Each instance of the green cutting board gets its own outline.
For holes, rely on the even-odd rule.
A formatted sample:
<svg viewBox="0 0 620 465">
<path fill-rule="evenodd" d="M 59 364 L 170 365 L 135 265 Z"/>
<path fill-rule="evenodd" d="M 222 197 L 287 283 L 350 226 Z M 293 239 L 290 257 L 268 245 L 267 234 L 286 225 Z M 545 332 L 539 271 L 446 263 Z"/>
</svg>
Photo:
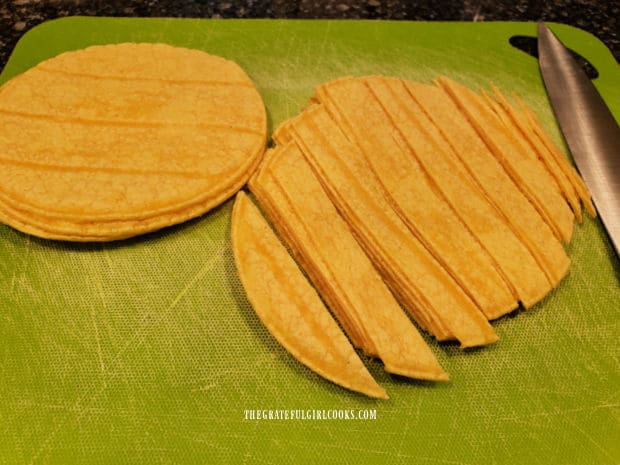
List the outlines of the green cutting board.
<svg viewBox="0 0 620 465">
<path fill-rule="evenodd" d="M 616 464 L 620 462 L 619 393 L 619 354 L 620 266 L 597 219 L 585 218 L 568 249 L 573 264 L 569 275 L 551 295 L 531 310 L 494 322 L 501 342 L 481 350 L 461 351 L 456 345 L 429 343 L 452 378 L 449 384 L 419 382 L 387 375 L 378 361 L 365 360 L 371 372 L 392 396 L 388 401 L 370 400 L 325 381 L 294 360 L 265 330 L 246 299 L 234 268 L 229 237 L 231 201 L 203 217 L 147 236 L 108 244 L 76 244 L 41 240 L 0 225 L 0 464 L 376 463 L 442 464 Z M 317 84 L 343 75 L 379 73 L 426 81 L 445 74 L 471 86 L 496 84 L 508 92 L 515 91 L 534 107 L 556 140 L 561 141 L 540 80 L 536 60 L 508 43 L 511 35 L 535 35 L 534 23 L 427 23 L 405 22 L 69 18 L 46 23 L 28 32 L 18 44 L 1 77 L 1 82 L 60 52 L 95 44 L 131 41 L 155 41 L 202 49 L 237 61 L 255 81 L 268 109 L 270 128 L 298 112 Z M 559 37 L 599 69 L 598 87 L 618 119 L 620 108 L 620 72 L 611 54 L 596 38 L 580 30 L 552 24 Z M 295 409 L 305 412 L 362 411 L 372 420 L 246 420 L 248 409 Z"/>
</svg>

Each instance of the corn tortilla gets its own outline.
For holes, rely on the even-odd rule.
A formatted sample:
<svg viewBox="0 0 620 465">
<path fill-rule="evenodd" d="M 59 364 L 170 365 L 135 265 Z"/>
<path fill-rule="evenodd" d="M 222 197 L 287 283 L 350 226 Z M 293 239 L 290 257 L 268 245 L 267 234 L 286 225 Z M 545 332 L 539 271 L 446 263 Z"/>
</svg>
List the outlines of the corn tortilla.
<svg viewBox="0 0 620 465">
<path fill-rule="evenodd" d="M 308 282 L 253 203 L 241 190 L 236 197 L 231 220 L 231 234 L 235 261 L 239 275 L 254 310 L 270 332 L 296 359 L 321 376 L 348 389 L 373 397 L 387 399 L 387 393 L 373 379 L 315 291 Z"/>
<path fill-rule="evenodd" d="M 494 98 L 484 92 L 485 98 L 496 105 L 496 111 L 500 112 L 504 111 L 507 126 L 515 134 L 516 138 L 522 140 L 530 149 L 526 151 L 533 153 L 542 163 L 555 181 L 558 188 L 570 206 L 578 222 L 582 222 L 581 206 L 577 192 L 566 174 L 548 149 L 541 141 L 534 131 L 529 128 L 527 120 L 524 114 L 517 108 L 509 102 L 505 95 L 495 86 L 491 86 Z"/>
<path fill-rule="evenodd" d="M 246 181 L 263 152 L 266 139 L 266 115 L 262 100 L 252 81 L 238 65 L 228 60 L 199 51 L 159 44 L 128 44 L 96 46 L 65 53 L 45 61 L 11 80 L 0 89 L 0 208 L 3 221 L 19 229 L 46 237 L 70 240 L 109 240 L 148 232 L 201 215 L 235 193 Z"/>
<path fill-rule="evenodd" d="M 596 210 L 592 202 L 590 194 L 586 185 L 574 167 L 569 162 L 566 156 L 562 154 L 560 150 L 542 127 L 540 121 L 536 115 L 518 95 L 513 95 L 514 98 L 522 112 L 527 123 L 528 130 L 534 133 L 545 147 L 568 178 L 576 191 L 589 214 L 594 217 L 596 216 Z"/>
<path fill-rule="evenodd" d="M 289 244 L 318 290 L 340 321 L 356 327 L 356 334 L 361 335 L 361 347 L 365 352 L 382 360 L 388 372 L 416 378 L 436 380 L 447 380 L 447 376 L 422 338 L 400 307 L 363 251 L 325 192 L 296 144 L 290 142 L 276 148 L 264 161 L 259 172 L 250 179 L 250 187 L 262 206 L 270 205 L 264 211 L 272 212 L 272 222 L 283 235 L 291 238 Z"/>
<path fill-rule="evenodd" d="M 441 78 L 436 81 L 443 87 L 472 124 L 481 137 L 501 163 L 504 168 L 535 207 L 557 237 L 565 242 L 569 242 L 572 234 L 574 216 L 542 165 L 525 154 L 512 135 L 505 132 L 500 119 L 486 104 L 483 97 L 462 85 L 447 78 Z"/>
<path fill-rule="evenodd" d="M 412 95 L 438 129 L 451 152 L 459 159 L 477 185 L 523 243 L 546 276 L 551 286 L 555 287 L 568 271 L 570 260 L 551 229 L 506 171 L 465 117 L 443 89 L 431 86 L 420 91 L 412 83 L 407 83 Z"/>
<path fill-rule="evenodd" d="M 531 307 L 548 293 L 551 287 L 544 273 L 498 209 L 492 204 L 461 162 L 454 154 L 424 110 L 415 100 L 415 95 L 424 94 L 430 99 L 438 95 L 432 91 L 438 89 L 425 85 L 391 79 L 381 83 L 395 89 L 391 94 L 381 93 L 384 100 L 399 96 L 400 110 L 390 99 L 393 116 L 393 120 L 401 129 L 401 134 L 406 137 L 415 154 L 446 200 L 492 258 L 495 266 L 514 294 L 526 308 Z M 496 306 L 484 313 L 490 318 L 498 318 L 513 308 Z M 430 104 L 436 109 L 443 103 L 439 97 Z"/>
<path fill-rule="evenodd" d="M 315 106 L 293 123 L 293 137 L 321 180 L 333 202 L 340 205 L 339 209 L 351 227 L 358 230 L 358 234 L 365 237 L 366 247 L 378 249 L 377 254 L 382 256 L 381 262 L 394 271 L 390 278 L 398 280 L 400 289 L 406 289 L 406 293 L 395 293 L 414 299 L 406 305 L 415 318 L 419 311 L 423 314 L 423 320 L 432 334 L 455 338 L 465 347 L 489 344 L 498 340 L 497 336 L 479 308 L 437 261 L 413 235 L 386 201 L 383 190 L 354 145 L 345 136 L 338 128 L 322 106 Z"/>
</svg>

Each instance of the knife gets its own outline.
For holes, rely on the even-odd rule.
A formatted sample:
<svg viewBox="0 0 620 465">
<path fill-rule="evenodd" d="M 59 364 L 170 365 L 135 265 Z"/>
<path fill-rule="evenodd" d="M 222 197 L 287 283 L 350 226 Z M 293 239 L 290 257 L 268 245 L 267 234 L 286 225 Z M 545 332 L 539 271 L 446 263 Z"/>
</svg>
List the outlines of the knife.
<svg viewBox="0 0 620 465">
<path fill-rule="evenodd" d="M 538 50 L 540 70 L 555 116 L 578 169 L 590 191 L 598 213 L 609 235 L 617 256 L 620 256 L 620 128 L 593 84 L 562 43 L 544 23 L 540 22 L 538 26 Z"/>
</svg>

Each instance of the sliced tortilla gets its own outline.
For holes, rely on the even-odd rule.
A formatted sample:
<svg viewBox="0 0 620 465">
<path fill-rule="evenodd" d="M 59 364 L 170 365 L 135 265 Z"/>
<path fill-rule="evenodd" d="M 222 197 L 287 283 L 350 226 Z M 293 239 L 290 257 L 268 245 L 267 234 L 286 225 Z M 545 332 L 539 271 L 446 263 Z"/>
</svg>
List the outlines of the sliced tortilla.
<svg viewBox="0 0 620 465">
<path fill-rule="evenodd" d="M 304 231 L 303 219 L 298 218 L 296 212 L 300 205 L 289 205 L 289 200 L 285 192 L 280 188 L 280 184 L 273 174 L 273 166 L 277 159 L 281 158 L 284 146 L 278 145 L 274 148 L 268 150 L 260 168 L 250 180 L 248 186 L 258 201 L 261 208 L 302 269 L 309 277 L 312 283 L 328 306 L 349 338 L 354 347 L 361 349 L 368 355 L 378 357 L 377 350 L 366 333 L 364 327 L 355 311 L 340 305 L 336 298 L 336 281 L 330 280 L 323 274 L 317 272 L 317 261 L 321 258 L 312 253 L 301 253 L 306 248 L 312 247 L 314 243 L 304 245 L 302 241 L 308 237 L 300 237 L 299 233 Z M 290 141 L 285 145 L 292 144 L 294 148 L 294 142 Z"/>
<path fill-rule="evenodd" d="M 460 161 L 446 152 L 445 142 L 433 124 L 411 96 L 404 82 L 395 78 L 376 77 L 363 80 L 380 103 L 401 135 L 407 142 L 412 155 L 419 161 L 420 165 L 435 187 L 461 220 L 489 254 L 496 269 L 509 286 L 512 293 L 528 307 L 540 300 L 551 289 L 548 280 L 529 252 L 475 184 Z M 511 305 L 497 306 L 483 309 L 489 319 L 497 318 L 513 310 L 517 304 L 513 300 Z M 420 86 L 426 92 L 428 86 L 412 83 L 412 86 Z"/>
<path fill-rule="evenodd" d="M 300 117 L 304 110 L 302 108 L 302 111 L 296 115 L 284 121 L 277 126 L 274 130 L 272 135 L 272 139 L 278 144 L 283 145 L 287 143 L 292 140 L 292 136 L 290 133 L 290 128 L 296 119 Z M 309 104 L 304 108 L 307 109 L 318 103 L 314 98 L 311 98 Z"/>
<path fill-rule="evenodd" d="M 239 275 L 254 310 L 270 332 L 296 359 L 321 376 L 341 386 L 373 397 L 387 399 L 387 393 L 371 376 L 315 291 L 306 279 L 251 200 L 242 191 L 237 194 L 232 216 L 231 233 L 235 261 Z"/>
<path fill-rule="evenodd" d="M 551 228 L 558 239 L 569 242 L 572 234 L 574 217 L 570 209 L 559 192 L 550 176 L 539 162 L 524 154 L 512 135 L 506 133 L 500 120 L 488 106 L 483 97 L 464 86 L 443 76 L 437 80 L 438 85 L 442 86 L 454 101 L 459 109 L 464 114 L 494 155 L 501 163 L 504 168 Z"/>
<path fill-rule="evenodd" d="M 503 216 L 478 187 L 459 158 L 453 154 L 437 128 L 413 97 L 417 94 L 423 93 L 430 99 L 437 88 L 426 85 L 402 81 L 395 78 L 374 78 L 365 81 L 375 96 L 380 102 L 411 149 L 412 156 L 416 157 L 434 185 L 491 257 L 494 265 L 509 286 L 514 295 L 528 308 L 532 306 L 547 294 L 551 288 L 549 281 L 528 250 L 508 224 Z M 490 319 L 500 317 L 514 308 L 507 306 L 493 308 L 485 313 Z M 441 99 L 436 99 L 432 106 L 436 108 L 444 103 Z"/>
<path fill-rule="evenodd" d="M 569 258 L 548 225 L 518 187 L 486 145 L 472 126 L 443 89 L 433 86 L 421 86 L 410 82 L 405 82 L 411 94 L 440 133 L 451 155 L 458 158 L 480 190 L 512 229 L 527 248 L 536 262 L 545 274 L 551 285 L 555 287 L 568 271 L 570 263 Z"/>
<path fill-rule="evenodd" d="M 569 178 L 559 165 L 554 157 L 529 125 L 526 118 L 521 111 L 512 105 L 501 91 L 495 86 L 490 86 L 495 98 L 485 93 L 483 94 L 488 101 L 495 105 L 498 113 L 503 112 L 507 128 L 513 132 L 516 138 L 522 140 L 528 147 L 527 152 L 534 154 L 542 163 L 555 181 L 558 188 L 570 206 L 579 223 L 582 221 L 581 206 L 577 193 Z"/>
<path fill-rule="evenodd" d="M 364 351 L 381 359 L 387 372 L 415 378 L 446 381 L 448 377 L 423 339 L 400 307 L 352 234 L 347 224 L 340 216 L 296 144 L 290 142 L 280 146 L 267 155 L 259 171 L 250 181 L 250 188 L 283 236 L 289 238 L 288 243 L 312 281 L 341 323 L 346 320 L 346 326 L 356 326 L 356 333 L 362 336 L 361 346 Z"/>
<path fill-rule="evenodd" d="M 304 227 L 303 218 L 298 218 L 297 211 L 301 206 L 290 204 L 290 200 L 274 173 L 274 168 L 282 157 L 284 147 L 289 145 L 296 146 L 290 139 L 286 144 L 277 146 L 267 151 L 264 161 L 253 177 L 249 180 L 248 186 L 278 234 L 328 306 L 355 347 L 361 349 L 368 355 L 377 357 L 377 351 L 367 334 L 358 314 L 352 309 L 345 308 L 336 300 L 337 286 L 336 281 L 331 281 L 323 274 L 316 271 L 321 258 L 320 254 L 302 253 L 304 249 L 314 247 L 314 242 L 304 245 L 303 240 L 308 240 L 307 235 L 303 237 Z"/>
<path fill-rule="evenodd" d="M 414 153 L 417 149 L 428 150 L 428 147 L 419 147 L 424 140 L 418 140 L 417 147 L 412 147 L 397 127 L 399 117 L 382 108 L 383 101 L 379 101 L 368 86 L 373 86 L 377 92 L 381 92 L 382 77 L 364 79 L 350 78 L 324 84 L 317 89 L 317 96 L 330 112 L 347 122 L 343 132 L 359 149 L 383 186 L 386 195 L 394 209 L 417 238 L 446 269 L 488 317 L 494 318 L 513 310 L 519 305 L 516 299 L 494 265 L 489 255 L 447 202 Z"/>
<path fill-rule="evenodd" d="M 526 122 L 542 144 L 544 145 L 570 181 L 580 198 L 588 213 L 592 216 L 596 216 L 596 210 L 592 202 L 590 193 L 583 180 L 568 159 L 551 139 L 547 133 L 543 128 L 537 116 L 525 103 L 520 97 L 514 94 L 514 98 L 522 112 L 521 121 Z"/>
<path fill-rule="evenodd" d="M 342 186 L 342 192 L 331 189 L 329 184 L 324 181 L 324 177 L 320 173 L 320 166 L 314 164 L 312 168 L 323 188 L 334 205 L 349 225 L 351 232 L 372 262 L 379 271 L 382 277 L 399 301 L 410 313 L 421 327 L 440 340 L 446 340 L 452 338 L 451 334 L 440 321 L 435 318 L 428 310 L 428 305 L 423 296 L 419 294 L 415 288 L 409 286 L 407 278 L 402 273 L 399 267 L 394 267 L 384 248 L 380 247 L 370 238 L 374 234 L 369 230 L 365 229 L 365 224 L 360 219 L 356 211 L 350 209 L 351 198 L 339 202 L 334 200 L 348 188 L 345 182 Z M 289 140 L 293 139 L 292 126 L 285 123 L 282 130 L 288 133 L 284 136 Z M 390 215 L 394 215 L 391 211 L 386 211 Z M 353 165 L 353 169 L 360 168 Z M 356 202 L 352 202 L 354 207 Z"/>
<path fill-rule="evenodd" d="M 384 195 L 383 189 L 359 152 L 358 148 L 350 142 L 321 105 L 307 110 L 293 123 L 291 131 L 294 139 L 313 168 L 328 195 L 357 236 L 373 259 L 377 256 L 382 257 L 374 263 L 387 277 L 388 284 L 396 285 L 394 290 L 416 319 L 421 315 L 421 325 L 428 327 L 430 332 L 438 337 L 449 337 L 457 339 L 463 347 L 483 345 L 497 341 L 498 337 L 479 308 L 420 242 L 412 235 L 407 227 L 393 210 Z"/>
</svg>

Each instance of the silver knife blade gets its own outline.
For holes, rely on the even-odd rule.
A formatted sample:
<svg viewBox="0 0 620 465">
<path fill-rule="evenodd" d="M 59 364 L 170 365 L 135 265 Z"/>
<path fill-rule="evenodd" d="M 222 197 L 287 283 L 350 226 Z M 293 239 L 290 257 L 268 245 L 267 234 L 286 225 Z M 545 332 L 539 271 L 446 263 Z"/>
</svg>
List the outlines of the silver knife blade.
<svg viewBox="0 0 620 465">
<path fill-rule="evenodd" d="M 544 23 L 540 22 L 538 26 L 538 49 L 540 70 L 555 116 L 578 169 L 590 191 L 596 208 L 613 244 L 616 253 L 620 258 L 620 127 L 593 84 L 565 47 L 555 35 Z"/>
</svg>

